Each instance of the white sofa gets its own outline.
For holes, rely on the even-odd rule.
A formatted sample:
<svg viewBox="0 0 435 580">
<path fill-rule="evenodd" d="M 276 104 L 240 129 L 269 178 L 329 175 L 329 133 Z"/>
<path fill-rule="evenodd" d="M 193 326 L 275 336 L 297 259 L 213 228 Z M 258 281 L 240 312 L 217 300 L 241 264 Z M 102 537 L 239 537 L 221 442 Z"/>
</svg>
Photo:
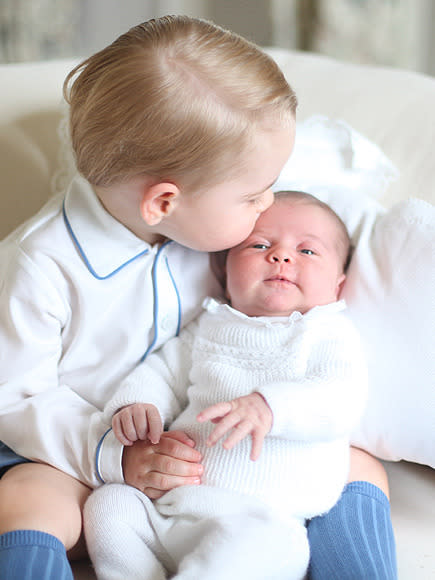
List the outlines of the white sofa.
<svg viewBox="0 0 435 580">
<path fill-rule="evenodd" d="M 299 120 L 316 113 L 345 121 L 380 147 L 400 171 L 400 178 L 391 184 L 380 201 L 387 206 L 413 195 L 435 204 L 435 79 L 403 71 L 353 65 L 311 54 L 271 49 L 272 54 L 280 64 L 297 93 L 300 103 Z M 57 127 L 61 116 L 61 86 L 64 78 L 75 62 L 70 60 L 0 66 L 0 238 L 37 210 L 51 194 L 53 177 L 59 168 L 61 157 Z M 392 516 L 396 534 L 399 574 L 401 580 L 435 579 L 435 470 L 425 466 L 405 462 L 385 463 L 390 477 Z M 75 578 L 83 580 L 94 578 L 89 562 L 74 563 Z"/>
</svg>

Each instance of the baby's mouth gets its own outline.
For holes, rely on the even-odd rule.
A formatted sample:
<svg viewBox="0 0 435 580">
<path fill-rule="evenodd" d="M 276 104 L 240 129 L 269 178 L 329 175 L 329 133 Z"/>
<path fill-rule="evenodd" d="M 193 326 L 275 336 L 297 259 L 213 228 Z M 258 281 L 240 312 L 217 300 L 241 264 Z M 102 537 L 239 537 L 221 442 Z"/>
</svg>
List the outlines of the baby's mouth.
<svg viewBox="0 0 435 580">
<path fill-rule="evenodd" d="M 265 282 L 274 282 L 286 284 L 294 284 L 294 282 L 284 276 L 280 275 L 275 275 L 265 279 Z"/>
</svg>

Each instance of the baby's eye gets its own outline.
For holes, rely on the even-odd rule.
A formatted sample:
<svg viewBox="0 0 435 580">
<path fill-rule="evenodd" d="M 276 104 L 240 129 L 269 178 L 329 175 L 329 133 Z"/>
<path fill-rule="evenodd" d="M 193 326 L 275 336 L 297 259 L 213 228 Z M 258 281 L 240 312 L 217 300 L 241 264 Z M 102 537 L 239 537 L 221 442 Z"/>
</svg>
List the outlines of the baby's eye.
<svg viewBox="0 0 435 580">
<path fill-rule="evenodd" d="M 256 249 L 264 250 L 268 248 L 269 247 L 265 244 L 257 243 L 259 244 L 254 244 L 252 247 Z"/>
<path fill-rule="evenodd" d="M 315 252 L 314 251 L 310 249 L 304 248 L 305 249 L 301 249 L 300 252 L 307 255 L 315 255 Z"/>
</svg>

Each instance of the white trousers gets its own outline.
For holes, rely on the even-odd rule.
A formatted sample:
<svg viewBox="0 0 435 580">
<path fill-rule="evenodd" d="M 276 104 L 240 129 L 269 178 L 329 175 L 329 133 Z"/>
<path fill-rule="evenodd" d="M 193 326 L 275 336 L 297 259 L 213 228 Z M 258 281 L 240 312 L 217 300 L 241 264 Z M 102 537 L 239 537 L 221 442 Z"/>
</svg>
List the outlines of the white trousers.
<svg viewBox="0 0 435 580">
<path fill-rule="evenodd" d="M 92 493 L 85 506 L 85 533 L 89 554 L 99 580 L 164 580 L 171 578 L 182 580 L 301 580 L 305 575 L 309 559 L 309 549 L 304 522 L 296 518 L 285 522 L 270 513 L 270 509 L 251 498 L 222 490 L 200 486 L 178 488 L 169 492 L 160 500 L 153 502 L 135 488 L 122 484 L 107 484 Z"/>
</svg>

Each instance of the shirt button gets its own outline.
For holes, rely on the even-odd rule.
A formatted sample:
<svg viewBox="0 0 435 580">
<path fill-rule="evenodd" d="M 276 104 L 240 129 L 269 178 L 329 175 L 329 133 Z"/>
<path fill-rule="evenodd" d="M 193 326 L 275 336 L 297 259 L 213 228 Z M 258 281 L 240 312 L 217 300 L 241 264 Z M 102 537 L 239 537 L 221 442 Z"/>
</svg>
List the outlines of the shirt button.
<svg viewBox="0 0 435 580">
<path fill-rule="evenodd" d="M 166 316 L 162 318 L 161 323 L 160 325 L 163 331 L 167 331 L 171 329 L 172 325 L 171 322 L 171 318 L 168 316 Z"/>
</svg>

